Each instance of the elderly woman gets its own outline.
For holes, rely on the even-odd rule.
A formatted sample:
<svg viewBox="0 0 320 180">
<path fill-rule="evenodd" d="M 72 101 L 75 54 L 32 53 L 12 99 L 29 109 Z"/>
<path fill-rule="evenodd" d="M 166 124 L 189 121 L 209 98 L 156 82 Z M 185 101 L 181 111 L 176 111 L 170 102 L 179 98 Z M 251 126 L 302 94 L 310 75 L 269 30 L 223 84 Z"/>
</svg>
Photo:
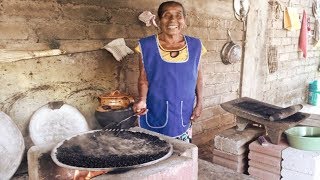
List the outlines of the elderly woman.
<svg viewBox="0 0 320 180">
<path fill-rule="evenodd" d="M 135 50 L 141 53 L 140 66 L 140 75 L 138 80 L 139 100 L 133 107 L 134 111 L 138 112 L 145 108 L 149 109 L 140 117 L 139 123 L 140 127 L 189 142 L 191 142 L 192 133 L 191 122 L 200 116 L 202 109 L 202 74 L 200 64 L 201 55 L 205 53 L 206 50 L 199 39 L 184 35 L 182 32 L 186 25 L 186 15 L 185 10 L 182 4 L 174 1 L 162 2 L 158 9 L 158 16 L 160 23 L 160 27 L 161 33 L 140 39 L 139 45 Z"/>
</svg>

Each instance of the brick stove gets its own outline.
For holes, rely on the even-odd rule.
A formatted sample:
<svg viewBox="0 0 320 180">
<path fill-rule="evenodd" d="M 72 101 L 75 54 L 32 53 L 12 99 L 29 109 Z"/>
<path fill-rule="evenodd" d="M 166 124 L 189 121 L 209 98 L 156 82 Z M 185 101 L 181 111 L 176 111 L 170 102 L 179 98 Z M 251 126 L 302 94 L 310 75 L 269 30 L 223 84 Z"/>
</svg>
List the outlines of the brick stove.
<svg viewBox="0 0 320 180">
<path fill-rule="evenodd" d="M 139 168 L 132 169 L 128 171 L 119 173 L 111 173 L 104 174 L 93 178 L 91 178 L 95 180 L 112 179 L 137 179 L 141 180 L 158 179 L 197 179 L 198 173 L 198 149 L 195 145 L 178 140 L 149 131 L 141 128 L 136 127 L 131 129 L 160 137 L 166 140 L 173 145 L 173 154 L 169 158 L 152 165 L 147 166 Z M 75 170 L 63 168 L 56 165 L 52 160 L 50 154 L 55 144 L 47 144 L 49 145 L 35 146 L 31 147 L 28 152 L 28 167 L 29 179 L 32 180 L 48 179 L 53 180 L 53 179 L 60 180 L 68 179 L 68 180 L 72 179 L 75 173 Z"/>
</svg>

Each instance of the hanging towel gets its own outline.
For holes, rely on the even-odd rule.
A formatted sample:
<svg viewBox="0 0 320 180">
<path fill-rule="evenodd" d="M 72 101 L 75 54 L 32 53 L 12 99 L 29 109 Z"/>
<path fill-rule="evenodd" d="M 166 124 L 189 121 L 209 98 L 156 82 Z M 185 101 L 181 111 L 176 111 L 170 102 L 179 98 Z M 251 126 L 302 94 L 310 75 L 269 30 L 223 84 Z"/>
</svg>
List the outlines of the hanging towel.
<svg viewBox="0 0 320 180">
<path fill-rule="evenodd" d="M 103 47 L 103 49 L 105 49 L 111 53 L 117 61 L 119 61 L 123 59 L 123 58 L 129 54 L 133 54 L 134 53 L 130 48 L 126 46 L 124 38 L 119 38 L 112 41 Z"/>
<path fill-rule="evenodd" d="M 149 11 L 145 11 L 139 15 L 138 19 L 146 24 L 147 27 L 151 26 L 151 24 L 155 26 L 155 27 L 159 27 L 158 26 L 155 21 L 155 17 L 157 17 Z"/>
<path fill-rule="evenodd" d="M 299 41 L 299 48 L 303 53 L 303 57 L 306 58 L 307 56 L 307 43 L 308 39 L 307 35 L 308 37 L 307 22 L 307 16 L 305 10 L 303 12 L 303 16 L 301 25 Z"/>
<path fill-rule="evenodd" d="M 284 12 L 284 28 L 291 31 L 297 30 L 301 27 L 300 26 L 299 16 L 296 8 L 290 7 L 286 7 L 285 11 Z"/>
</svg>

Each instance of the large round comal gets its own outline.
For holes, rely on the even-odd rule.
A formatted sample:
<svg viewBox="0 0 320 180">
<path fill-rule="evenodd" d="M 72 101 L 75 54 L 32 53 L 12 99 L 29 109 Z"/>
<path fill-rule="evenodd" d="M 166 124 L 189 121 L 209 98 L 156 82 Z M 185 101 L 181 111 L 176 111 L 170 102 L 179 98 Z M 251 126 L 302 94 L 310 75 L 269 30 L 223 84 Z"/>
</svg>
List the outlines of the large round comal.
<svg viewBox="0 0 320 180">
<path fill-rule="evenodd" d="M 53 160 L 58 166 L 71 169 L 93 171 L 112 171 L 121 168 L 132 168 L 141 167 L 153 164 L 162 160 L 166 159 L 171 156 L 173 149 L 172 145 L 167 141 L 156 136 L 141 132 L 130 130 L 122 131 L 117 135 L 111 131 L 106 131 L 96 130 L 80 134 L 69 138 L 59 143 L 52 151 L 51 156 Z"/>
</svg>

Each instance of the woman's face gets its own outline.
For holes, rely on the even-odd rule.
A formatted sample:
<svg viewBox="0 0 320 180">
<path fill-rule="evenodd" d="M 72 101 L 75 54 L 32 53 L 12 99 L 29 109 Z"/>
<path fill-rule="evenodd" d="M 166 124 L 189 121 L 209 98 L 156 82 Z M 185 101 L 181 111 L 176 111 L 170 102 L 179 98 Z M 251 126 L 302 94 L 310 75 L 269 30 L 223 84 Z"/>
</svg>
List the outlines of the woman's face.
<svg viewBox="0 0 320 180">
<path fill-rule="evenodd" d="M 178 35 L 182 33 L 181 31 L 185 26 L 185 19 L 183 14 L 183 10 L 181 6 L 175 5 L 173 6 L 168 6 L 166 7 L 162 16 L 160 19 L 160 27 L 162 32 L 168 35 Z"/>
</svg>

